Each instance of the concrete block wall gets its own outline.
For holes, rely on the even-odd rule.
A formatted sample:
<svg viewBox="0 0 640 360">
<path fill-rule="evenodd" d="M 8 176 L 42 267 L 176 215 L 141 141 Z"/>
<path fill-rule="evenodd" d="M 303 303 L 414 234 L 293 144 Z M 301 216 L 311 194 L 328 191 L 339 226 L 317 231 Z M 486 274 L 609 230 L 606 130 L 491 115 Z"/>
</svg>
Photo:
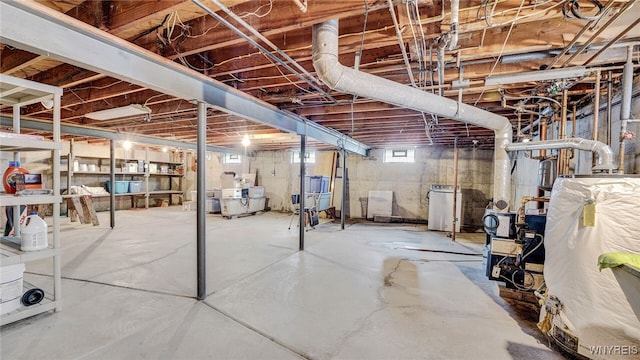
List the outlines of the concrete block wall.
<svg viewBox="0 0 640 360">
<path fill-rule="evenodd" d="M 383 163 L 383 149 L 374 149 L 367 158 L 351 154 L 347 157 L 348 179 L 347 216 L 355 218 L 364 218 L 366 214 L 366 204 L 369 190 L 388 190 L 394 192 L 394 203 L 393 214 L 404 219 L 426 221 L 428 217 L 428 201 L 426 197 L 432 184 L 453 184 L 453 149 L 438 147 L 416 148 L 416 163 Z M 473 226 L 480 226 L 484 210 L 492 196 L 493 172 L 493 150 L 467 149 L 459 149 L 459 181 L 463 194 L 463 224 Z M 290 195 L 299 192 L 299 164 L 291 164 L 291 152 L 284 151 L 259 152 L 252 158 L 251 169 L 257 171 L 259 185 L 265 186 L 266 195 L 269 199 L 269 206 L 274 210 L 291 210 Z M 306 171 L 307 175 L 330 175 L 334 159 L 334 153 L 330 151 L 318 151 L 316 155 L 316 164 L 307 164 Z M 334 199 L 334 204 L 339 205 L 341 191 L 337 190 Z M 339 187 L 339 181 L 332 185 Z"/>
</svg>

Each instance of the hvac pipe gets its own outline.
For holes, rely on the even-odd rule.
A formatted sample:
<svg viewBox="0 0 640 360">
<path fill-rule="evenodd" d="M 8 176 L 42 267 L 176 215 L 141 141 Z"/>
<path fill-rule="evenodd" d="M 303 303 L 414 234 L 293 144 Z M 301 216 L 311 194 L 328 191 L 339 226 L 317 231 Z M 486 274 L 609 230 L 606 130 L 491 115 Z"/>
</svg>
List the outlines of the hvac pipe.
<svg viewBox="0 0 640 360">
<path fill-rule="evenodd" d="M 431 113 L 493 130 L 495 134 L 494 178 L 493 198 L 494 204 L 498 204 L 499 211 L 507 208 L 510 200 L 511 189 L 510 168 L 511 163 L 505 148 L 511 141 L 513 133 L 511 124 L 507 118 L 466 104 L 459 105 L 456 101 L 410 87 L 376 76 L 355 70 L 340 64 L 338 57 L 338 20 L 330 20 L 313 26 L 313 63 L 320 79 L 333 89 L 418 111 Z"/>
<path fill-rule="evenodd" d="M 619 143 L 619 154 L 618 173 L 624 174 L 624 162 L 625 144 L 624 142 L 627 135 L 627 122 L 631 116 L 631 105 L 633 93 L 632 92 L 634 71 L 633 64 L 633 46 L 629 46 L 627 53 L 627 60 L 624 67 L 623 73 L 622 86 L 623 86 L 621 104 L 620 115 L 621 125 Z"/>
<path fill-rule="evenodd" d="M 605 170 L 610 172 L 615 166 L 614 161 L 614 154 L 610 147 L 603 143 L 602 142 L 578 138 L 570 138 L 568 139 L 559 139 L 520 143 L 511 143 L 506 145 L 506 151 L 513 151 L 543 150 L 552 149 L 565 149 L 569 148 L 595 152 L 598 156 L 597 165 L 592 169 L 597 170 Z"/>
</svg>

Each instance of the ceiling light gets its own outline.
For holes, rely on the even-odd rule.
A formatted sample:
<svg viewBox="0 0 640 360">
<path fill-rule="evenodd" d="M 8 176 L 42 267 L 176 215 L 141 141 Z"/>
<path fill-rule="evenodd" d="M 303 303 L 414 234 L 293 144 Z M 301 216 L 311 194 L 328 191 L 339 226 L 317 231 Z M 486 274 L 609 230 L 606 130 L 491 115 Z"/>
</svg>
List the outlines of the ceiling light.
<svg viewBox="0 0 640 360">
<path fill-rule="evenodd" d="M 131 149 L 132 145 L 132 143 L 131 142 L 127 140 L 128 141 L 124 141 L 122 145 L 124 149 L 129 150 L 127 149 Z"/>
<path fill-rule="evenodd" d="M 162 152 L 166 153 L 167 151 L 168 153 L 168 148 L 167 147 L 163 147 L 162 150 Z"/>
<path fill-rule="evenodd" d="M 138 104 L 133 104 L 125 106 L 98 111 L 85 114 L 85 117 L 90 119 L 97 120 L 107 120 L 129 116 L 144 115 L 150 116 L 151 112 L 151 109 L 145 106 Z"/>
<path fill-rule="evenodd" d="M 535 71 L 531 72 L 510 74 L 506 75 L 490 76 L 485 78 L 485 86 L 510 84 L 526 82 L 553 80 L 568 78 L 575 78 L 584 76 L 586 72 L 586 67 L 574 67 L 572 68 L 565 68 L 546 70 Z"/>
<path fill-rule="evenodd" d="M 246 134 L 245 134 L 242 140 L 242 144 L 244 147 L 248 147 L 250 144 L 251 143 L 248 135 Z"/>
</svg>

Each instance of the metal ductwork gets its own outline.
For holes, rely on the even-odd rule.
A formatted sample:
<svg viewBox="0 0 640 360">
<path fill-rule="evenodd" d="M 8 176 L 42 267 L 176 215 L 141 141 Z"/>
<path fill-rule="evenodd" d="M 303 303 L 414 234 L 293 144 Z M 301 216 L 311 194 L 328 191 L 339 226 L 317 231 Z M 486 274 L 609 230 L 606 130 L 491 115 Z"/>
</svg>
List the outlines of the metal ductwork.
<svg viewBox="0 0 640 360">
<path fill-rule="evenodd" d="M 536 150 L 561 149 L 570 148 L 594 152 L 599 156 L 594 170 L 605 170 L 609 171 L 615 168 L 614 159 L 614 153 L 608 145 L 599 141 L 577 138 L 569 138 L 567 139 L 560 139 L 539 141 L 518 143 L 511 143 L 506 146 L 506 151 L 521 151 Z"/>
<path fill-rule="evenodd" d="M 493 191 L 494 203 L 509 204 L 511 192 L 510 169 L 510 161 L 505 147 L 511 142 L 513 132 L 511 124 L 507 118 L 488 112 L 484 110 L 443 97 L 376 76 L 355 70 L 340 64 L 338 56 L 338 20 L 331 20 L 326 22 L 314 25 L 313 32 L 313 63 L 320 79 L 333 89 L 375 100 L 418 111 L 431 113 L 494 130 L 496 134 L 494 164 L 494 187 Z"/>
</svg>

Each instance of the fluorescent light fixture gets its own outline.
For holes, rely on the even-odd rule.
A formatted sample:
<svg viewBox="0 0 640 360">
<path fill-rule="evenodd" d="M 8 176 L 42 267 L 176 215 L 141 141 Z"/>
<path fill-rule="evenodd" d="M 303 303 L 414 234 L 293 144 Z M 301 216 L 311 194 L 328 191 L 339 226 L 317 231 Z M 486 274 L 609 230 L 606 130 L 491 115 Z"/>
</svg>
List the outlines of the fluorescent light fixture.
<svg viewBox="0 0 640 360">
<path fill-rule="evenodd" d="M 586 72 L 586 67 L 574 67 L 572 68 L 563 68 L 537 71 L 522 73 L 518 73 L 506 75 L 492 76 L 486 77 L 485 82 L 485 86 L 498 85 L 502 85 L 527 82 L 554 80 L 569 78 L 575 78 L 584 76 Z"/>
<path fill-rule="evenodd" d="M 107 120 L 124 117 L 130 116 L 143 115 L 151 115 L 151 109 L 145 106 L 137 104 L 132 104 L 126 106 L 98 111 L 85 114 L 85 117 L 90 119 L 97 120 Z"/>
</svg>

